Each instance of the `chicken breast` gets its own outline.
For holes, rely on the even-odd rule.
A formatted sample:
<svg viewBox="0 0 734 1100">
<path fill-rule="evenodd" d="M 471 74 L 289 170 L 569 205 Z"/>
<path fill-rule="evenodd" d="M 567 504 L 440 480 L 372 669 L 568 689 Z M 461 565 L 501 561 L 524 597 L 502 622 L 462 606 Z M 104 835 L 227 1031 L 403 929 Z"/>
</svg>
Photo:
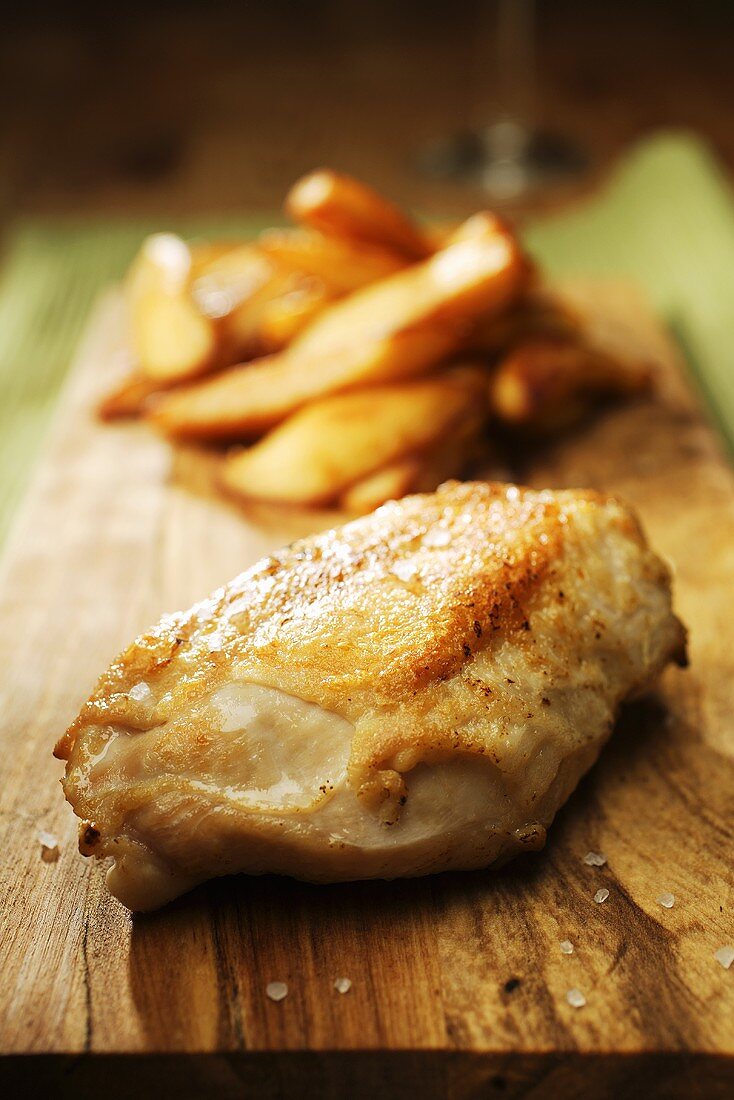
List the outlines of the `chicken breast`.
<svg viewBox="0 0 734 1100">
<path fill-rule="evenodd" d="M 107 878 L 110 891 L 134 911 L 154 908 L 208 878 L 238 872 L 276 872 L 314 881 L 413 876 L 453 868 L 478 868 L 543 843 L 552 818 L 596 758 L 612 727 L 620 702 L 645 688 L 671 659 L 684 660 L 685 632 L 672 612 L 669 571 L 648 548 L 633 514 L 619 501 L 590 492 L 536 492 L 514 486 L 448 483 L 435 493 L 404 498 L 346 526 L 297 543 L 258 564 L 187 612 L 167 616 L 112 664 L 55 751 L 67 761 L 64 792 L 81 821 L 81 852 L 114 859 Z"/>
</svg>

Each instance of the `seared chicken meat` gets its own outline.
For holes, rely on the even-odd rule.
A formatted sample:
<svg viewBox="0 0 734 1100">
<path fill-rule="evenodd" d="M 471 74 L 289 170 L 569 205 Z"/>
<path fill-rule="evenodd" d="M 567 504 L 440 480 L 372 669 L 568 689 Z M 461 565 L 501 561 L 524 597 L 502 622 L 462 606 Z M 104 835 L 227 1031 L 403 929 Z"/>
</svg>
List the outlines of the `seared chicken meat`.
<svg viewBox="0 0 734 1100">
<path fill-rule="evenodd" d="M 275 872 L 320 882 L 419 875 L 454 868 L 478 868 L 544 843 L 547 827 L 606 742 L 621 702 L 645 688 L 671 659 L 684 661 L 685 632 L 672 611 L 669 571 L 648 546 L 631 511 L 615 499 L 587 491 L 537 492 L 513 486 L 449 483 L 435 493 L 404 498 L 346 526 L 306 539 L 260 562 L 187 612 L 167 616 L 115 660 L 55 750 L 67 763 L 63 790 L 81 821 L 81 851 L 113 860 L 107 879 L 110 891 L 132 910 L 151 910 L 214 875 Z"/>
</svg>

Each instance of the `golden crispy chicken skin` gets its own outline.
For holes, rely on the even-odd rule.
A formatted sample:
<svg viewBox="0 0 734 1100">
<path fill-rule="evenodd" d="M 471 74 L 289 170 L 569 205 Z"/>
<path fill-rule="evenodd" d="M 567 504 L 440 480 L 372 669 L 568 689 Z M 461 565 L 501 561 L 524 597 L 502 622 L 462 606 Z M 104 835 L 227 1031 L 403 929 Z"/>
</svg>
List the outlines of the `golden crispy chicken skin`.
<svg viewBox="0 0 734 1100">
<path fill-rule="evenodd" d="M 672 612 L 668 570 L 648 548 L 633 514 L 617 500 L 587 491 L 537 492 L 503 484 L 447 484 L 435 493 L 404 498 L 346 526 L 297 543 L 260 562 L 187 612 L 168 616 L 113 663 L 55 750 L 67 763 L 64 792 L 82 822 L 80 848 L 87 854 L 114 858 L 107 884 L 132 909 L 152 909 L 209 877 L 237 872 L 276 872 L 316 881 L 419 875 L 451 868 L 477 868 L 542 843 L 553 816 L 601 751 L 622 701 L 647 686 L 671 659 L 684 660 L 685 631 Z"/>
</svg>

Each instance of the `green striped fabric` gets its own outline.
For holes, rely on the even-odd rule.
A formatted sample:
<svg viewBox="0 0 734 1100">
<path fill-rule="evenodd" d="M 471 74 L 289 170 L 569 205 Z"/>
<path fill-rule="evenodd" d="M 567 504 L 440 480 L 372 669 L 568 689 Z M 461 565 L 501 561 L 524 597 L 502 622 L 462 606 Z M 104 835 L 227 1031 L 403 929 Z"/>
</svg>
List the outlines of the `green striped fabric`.
<svg viewBox="0 0 734 1100">
<path fill-rule="evenodd" d="M 605 189 L 581 207 L 530 226 L 525 235 L 530 248 L 552 275 L 629 276 L 643 285 L 679 339 L 711 407 L 730 443 L 734 443 L 734 351 L 728 328 L 734 317 L 734 208 L 725 179 L 704 146 L 691 136 L 665 133 L 644 142 L 627 156 Z M 27 480 L 65 373 L 95 297 L 104 286 L 120 278 L 145 233 L 165 228 L 190 236 L 247 235 L 258 231 L 269 219 L 243 216 L 164 225 L 139 222 L 39 221 L 18 223 L 6 239 L 0 278 L 0 536 L 2 541 Z"/>
</svg>

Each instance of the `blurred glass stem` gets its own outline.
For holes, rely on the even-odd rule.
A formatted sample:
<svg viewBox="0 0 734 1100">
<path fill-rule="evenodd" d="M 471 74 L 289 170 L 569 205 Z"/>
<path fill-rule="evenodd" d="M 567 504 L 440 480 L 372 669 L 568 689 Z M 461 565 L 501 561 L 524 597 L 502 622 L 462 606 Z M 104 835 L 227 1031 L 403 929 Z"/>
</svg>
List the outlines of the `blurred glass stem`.
<svg viewBox="0 0 734 1100">
<path fill-rule="evenodd" d="M 422 165 L 428 173 L 439 177 L 478 184 L 496 201 L 516 199 L 580 173 L 585 166 L 585 158 L 573 142 L 561 135 L 540 130 L 536 122 L 536 0 L 497 0 L 496 4 L 482 6 L 477 38 L 482 45 L 491 44 L 489 63 L 492 85 L 488 92 L 495 101 L 496 119 L 483 128 L 459 134 L 428 149 L 422 158 Z"/>
<path fill-rule="evenodd" d="M 481 41 L 486 44 L 494 41 L 494 71 L 496 75 L 496 89 L 495 96 L 501 113 L 510 119 L 531 121 L 535 110 L 535 78 L 536 7 L 535 0 L 497 0 L 490 10 L 487 6 L 482 7 L 481 25 Z M 496 18 L 488 18 L 495 10 Z"/>
</svg>

